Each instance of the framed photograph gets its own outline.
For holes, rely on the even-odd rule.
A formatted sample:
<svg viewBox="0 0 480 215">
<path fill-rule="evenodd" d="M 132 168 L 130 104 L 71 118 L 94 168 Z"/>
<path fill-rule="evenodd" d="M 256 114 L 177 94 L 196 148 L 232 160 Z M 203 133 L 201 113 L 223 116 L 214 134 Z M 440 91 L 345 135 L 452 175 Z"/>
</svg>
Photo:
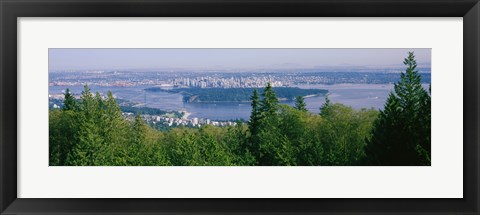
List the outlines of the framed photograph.
<svg viewBox="0 0 480 215">
<path fill-rule="evenodd" d="M 292 1 L 288 0 L 262 1 L 102 1 L 78 0 L 52 1 L 4 1 L 0 5 L 2 29 L 1 48 L 1 123 L 0 208 L 2 214 L 100 214 L 104 213 L 151 214 L 217 213 L 286 214 L 396 213 L 403 214 L 479 214 L 478 155 L 479 32 L 480 6 L 477 0 L 461 1 Z"/>
</svg>

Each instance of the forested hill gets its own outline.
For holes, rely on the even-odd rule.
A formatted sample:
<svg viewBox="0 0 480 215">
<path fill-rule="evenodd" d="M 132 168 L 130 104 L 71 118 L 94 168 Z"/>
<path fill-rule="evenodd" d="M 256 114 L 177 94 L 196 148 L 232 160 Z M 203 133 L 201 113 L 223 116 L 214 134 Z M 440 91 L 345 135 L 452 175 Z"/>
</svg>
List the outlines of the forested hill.
<svg viewBox="0 0 480 215">
<path fill-rule="evenodd" d="M 250 102 L 250 97 L 254 89 L 258 90 L 261 95 L 263 93 L 263 89 L 259 88 L 184 88 L 164 89 L 156 87 L 144 89 L 149 92 L 157 92 L 180 93 L 184 96 L 184 101 L 191 102 L 225 102 L 229 101 L 238 102 Z M 328 90 L 322 89 L 303 89 L 295 87 L 276 87 L 278 88 L 273 88 L 277 96 L 281 100 L 294 100 L 294 98 L 298 96 L 303 96 L 314 95 L 316 96 L 328 94 Z"/>
</svg>

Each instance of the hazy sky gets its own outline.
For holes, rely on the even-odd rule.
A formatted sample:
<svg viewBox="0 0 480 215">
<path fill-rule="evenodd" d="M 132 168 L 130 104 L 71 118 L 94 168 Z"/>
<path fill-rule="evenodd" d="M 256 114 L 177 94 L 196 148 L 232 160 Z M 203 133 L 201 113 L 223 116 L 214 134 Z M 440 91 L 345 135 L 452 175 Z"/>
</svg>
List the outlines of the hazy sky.
<svg viewBox="0 0 480 215">
<path fill-rule="evenodd" d="M 177 68 L 192 69 L 257 69 L 306 68 L 326 66 L 379 66 L 402 65 L 403 60 L 407 55 L 408 51 L 414 51 L 418 64 L 431 65 L 431 49 L 77 49 L 49 49 L 49 71 L 74 70 L 104 70 L 113 69 L 117 70 L 138 69 L 173 69 Z"/>
</svg>

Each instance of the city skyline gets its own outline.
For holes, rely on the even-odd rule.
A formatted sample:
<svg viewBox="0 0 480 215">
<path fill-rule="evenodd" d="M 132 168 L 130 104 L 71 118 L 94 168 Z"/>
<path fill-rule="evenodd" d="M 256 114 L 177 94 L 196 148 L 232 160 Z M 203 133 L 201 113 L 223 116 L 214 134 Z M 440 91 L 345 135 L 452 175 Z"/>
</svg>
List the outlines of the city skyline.
<svg viewBox="0 0 480 215">
<path fill-rule="evenodd" d="M 244 48 L 226 49 L 81 49 L 57 48 L 49 50 L 49 71 L 107 70 L 150 70 L 161 69 L 172 70 L 179 69 L 216 70 L 293 69 L 318 69 L 336 67 L 340 68 L 361 67 L 373 68 L 380 67 L 391 67 L 402 66 L 401 61 L 407 51 L 414 51 L 419 65 L 431 65 L 431 49 L 424 48 L 420 49 L 385 49 L 269 49 L 248 49 Z"/>
</svg>

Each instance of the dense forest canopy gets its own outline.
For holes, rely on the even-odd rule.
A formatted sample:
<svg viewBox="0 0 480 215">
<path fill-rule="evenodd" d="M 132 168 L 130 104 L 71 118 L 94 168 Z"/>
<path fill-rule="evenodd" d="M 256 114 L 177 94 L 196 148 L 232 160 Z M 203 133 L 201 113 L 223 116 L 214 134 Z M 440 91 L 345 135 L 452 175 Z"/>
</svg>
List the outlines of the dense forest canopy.
<svg viewBox="0 0 480 215">
<path fill-rule="evenodd" d="M 421 77 L 416 69 L 414 54 L 410 52 L 404 63 L 407 67 L 386 102 L 384 110 L 365 109 L 357 110 L 344 105 L 331 103 L 328 97 L 320 109 L 320 114 L 314 114 L 307 111 L 305 102 L 302 96 L 295 97 L 295 107 L 279 104 L 278 91 L 269 85 L 263 90 L 252 89 L 249 94 L 252 110 L 248 123 L 237 123 L 236 126 L 216 127 L 208 125 L 197 128 L 175 128 L 168 131 L 159 131 L 147 125 L 139 114 L 132 121 L 122 117 L 122 111 L 110 92 L 105 99 L 97 93 L 93 95 L 87 85 L 82 93 L 80 100 L 76 100 L 67 89 L 65 93 L 64 104 L 61 110 L 49 110 L 49 163 L 53 166 L 224 166 L 238 165 L 245 166 L 253 165 L 276 166 L 284 165 L 311 166 L 323 165 L 332 166 L 375 165 L 431 165 L 430 132 L 431 127 L 430 100 L 430 93 L 421 87 Z"/>
</svg>

